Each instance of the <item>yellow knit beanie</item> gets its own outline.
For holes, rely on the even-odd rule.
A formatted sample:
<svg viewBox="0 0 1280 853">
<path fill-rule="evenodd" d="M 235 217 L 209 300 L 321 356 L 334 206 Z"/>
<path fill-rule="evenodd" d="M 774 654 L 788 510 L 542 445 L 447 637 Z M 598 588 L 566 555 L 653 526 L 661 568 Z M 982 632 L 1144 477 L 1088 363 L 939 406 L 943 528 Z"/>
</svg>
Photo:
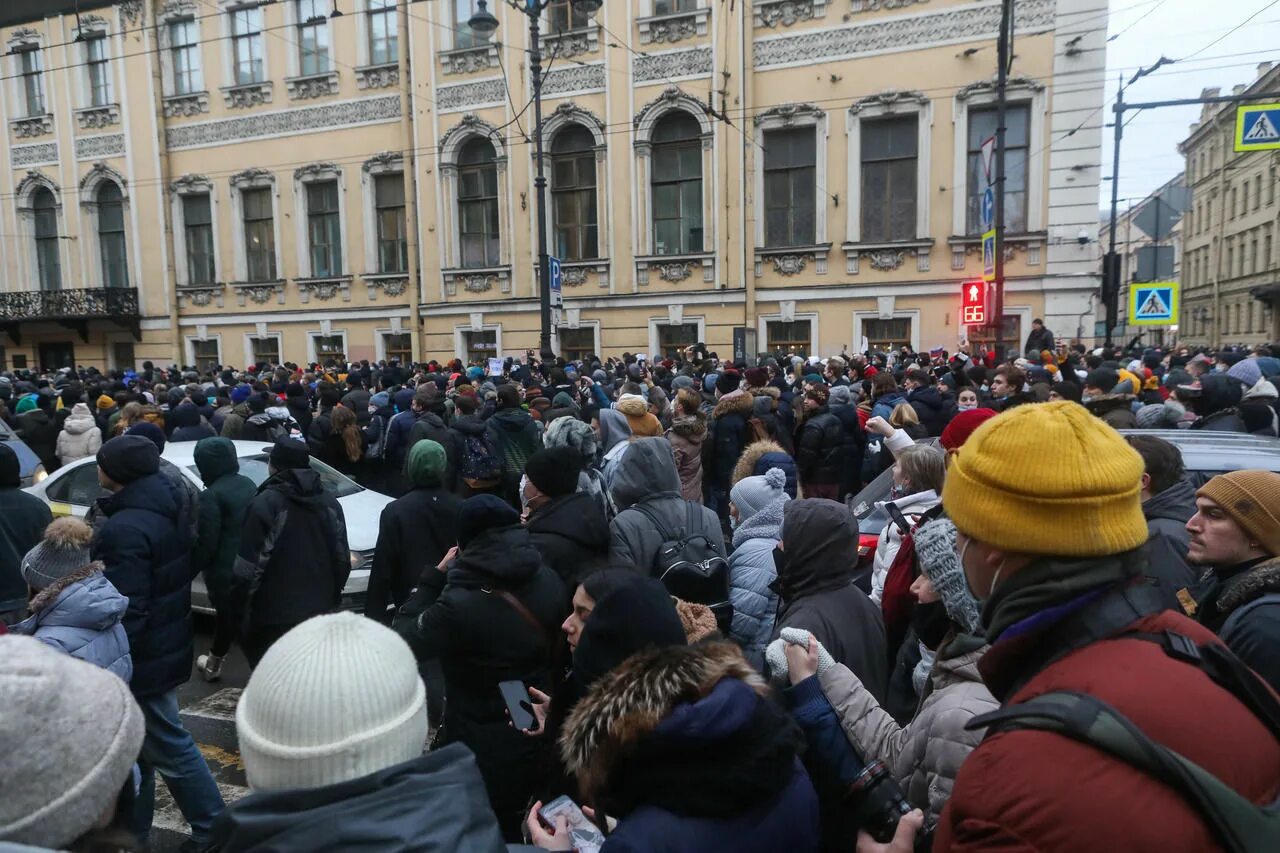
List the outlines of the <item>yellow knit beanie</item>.
<svg viewBox="0 0 1280 853">
<path fill-rule="evenodd" d="M 1146 543 L 1148 531 L 1141 507 L 1140 488 L 1144 462 L 1119 433 L 1075 402 L 1063 401 L 1016 407 L 984 423 L 956 453 L 948 469 L 942 498 L 948 515 L 961 532 L 984 543 L 1013 552 L 1068 557 L 1102 556 L 1126 552 Z"/>
<path fill-rule="evenodd" d="M 1264 470 L 1243 470 L 1215 476 L 1195 494 L 1212 500 L 1270 555 L 1280 557 L 1280 474 Z"/>
</svg>

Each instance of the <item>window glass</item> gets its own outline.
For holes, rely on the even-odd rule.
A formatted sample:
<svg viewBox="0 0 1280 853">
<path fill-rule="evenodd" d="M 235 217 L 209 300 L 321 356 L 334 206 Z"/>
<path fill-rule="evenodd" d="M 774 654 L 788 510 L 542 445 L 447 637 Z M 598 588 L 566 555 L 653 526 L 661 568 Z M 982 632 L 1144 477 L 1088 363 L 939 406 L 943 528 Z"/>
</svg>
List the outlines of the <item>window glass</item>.
<svg viewBox="0 0 1280 853">
<path fill-rule="evenodd" d="M 242 190 L 247 271 L 248 281 L 271 281 L 276 279 L 276 268 L 271 190 L 266 187 Z"/>
<path fill-rule="evenodd" d="M 677 325 L 669 325 L 663 324 L 657 326 L 659 351 L 664 358 L 674 358 L 684 349 L 698 343 L 699 328 L 697 323 L 686 323 Z"/>
<path fill-rule="evenodd" d="M 262 11 L 260 7 L 249 7 L 231 11 L 231 21 L 234 82 L 239 85 L 263 82 L 265 78 L 262 39 Z"/>
<path fill-rule="evenodd" d="M 368 18 L 369 60 L 371 65 L 391 64 L 398 61 L 398 46 L 396 0 L 368 0 Z"/>
<path fill-rule="evenodd" d="M 554 254 L 561 259 L 572 260 L 598 257 L 596 166 L 593 136 L 584 126 L 572 125 L 559 132 L 551 143 L 551 183 Z"/>
<path fill-rule="evenodd" d="M 297 28 L 300 71 L 301 76 L 309 76 L 330 72 L 330 54 L 328 20 L 326 4 L 321 0 L 297 0 Z"/>
<path fill-rule="evenodd" d="M 492 33 L 482 33 L 471 29 L 468 22 L 476 10 L 476 0 L 449 0 L 453 6 L 454 19 L 453 24 L 454 48 L 459 49 L 472 48 L 487 44 L 492 37 Z"/>
<path fill-rule="evenodd" d="M 329 276 L 341 274 L 342 260 L 338 185 L 336 179 L 306 184 L 308 232 L 312 276 Z"/>
<path fill-rule="evenodd" d="M 109 76 L 109 69 L 106 51 L 106 36 L 97 36 L 88 39 L 85 43 L 86 67 L 88 75 L 89 91 L 89 106 L 106 106 L 110 101 Z"/>
<path fill-rule="evenodd" d="M 561 327 L 558 332 L 560 355 L 568 361 L 574 361 L 585 360 L 594 354 L 595 345 L 593 328 L 581 328 L 573 329 Z"/>
<path fill-rule="evenodd" d="M 802 357 L 807 357 L 811 348 L 811 323 L 807 320 L 786 322 L 782 321 L 768 321 L 766 325 L 767 339 L 767 351 L 774 352 L 793 353 Z"/>
<path fill-rule="evenodd" d="M 916 237 L 916 217 L 918 158 L 918 117 L 912 115 L 883 119 L 868 120 L 861 123 L 861 206 L 862 240 L 868 242 L 908 240 Z"/>
<path fill-rule="evenodd" d="M 55 198 L 49 189 L 42 187 L 35 191 L 32 197 L 33 227 L 40 284 L 42 290 L 56 290 L 61 288 L 60 265 L 60 243 L 58 233 L 57 208 Z"/>
<path fill-rule="evenodd" d="M 189 284 L 212 284 L 216 278 L 215 268 L 210 195 L 206 194 L 182 196 L 183 220 L 188 278 Z"/>
<path fill-rule="evenodd" d="M 38 48 L 20 49 L 20 73 L 22 80 L 22 88 L 27 116 L 36 116 L 46 114 L 41 56 Z"/>
<path fill-rule="evenodd" d="M 499 212 L 497 190 L 496 154 L 491 142 L 477 136 L 464 144 L 459 152 L 458 199 L 462 267 L 467 268 L 479 268 L 497 266 L 500 262 Z"/>
<path fill-rule="evenodd" d="M 202 89 L 202 85 L 195 21 L 191 19 L 170 21 L 168 26 L 174 90 L 177 95 L 194 93 Z"/>
<path fill-rule="evenodd" d="M 547 9 L 547 13 L 551 32 L 555 33 L 584 28 L 590 25 L 590 15 L 584 11 L 574 8 L 571 0 L 552 0 Z"/>
<path fill-rule="evenodd" d="M 100 498 L 110 496 L 109 492 L 100 486 L 98 478 L 98 467 L 96 462 L 88 462 L 66 472 L 46 488 L 46 495 L 49 500 L 81 507 L 90 507 Z"/>
<path fill-rule="evenodd" d="M 466 349 L 466 356 L 468 363 L 483 363 L 489 358 L 498 358 L 497 347 L 497 337 L 496 330 L 470 330 L 464 333 L 464 338 Z"/>
<path fill-rule="evenodd" d="M 815 179 L 816 133 L 813 126 L 765 131 L 763 135 L 765 199 L 765 240 L 767 246 L 795 246 L 812 244 L 815 239 L 816 188 Z"/>
<path fill-rule="evenodd" d="M 103 282 L 106 287 L 127 287 L 128 282 L 122 194 L 118 185 L 111 181 L 105 181 L 97 192 L 97 216 L 99 245 L 101 257 Z"/>
<path fill-rule="evenodd" d="M 1030 105 L 1014 105 L 1008 106 L 1006 116 L 1006 144 L 1004 206 L 1004 225 L 1013 233 L 1024 233 L 1027 228 L 1029 129 Z M 976 235 L 981 229 L 981 199 L 987 183 L 982 163 L 981 148 L 983 141 L 996 133 L 996 110 L 994 106 L 971 109 L 968 114 L 967 233 Z"/>
<path fill-rule="evenodd" d="M 659 255 L 703 252 L 702 163 L 701 130 L 696 119 L 687 112 L 674 111 L 659 119 L 654 129 L 651 162 L 651 183 L 654 253 Z"/>
<path fill-rule="evenodd" d="M 408 271 L 404 177 L 401 173 L 376 175 L 374 181 L 376 226 L 378 247 L 378 271 L 384 273 Z"/>
</svg>

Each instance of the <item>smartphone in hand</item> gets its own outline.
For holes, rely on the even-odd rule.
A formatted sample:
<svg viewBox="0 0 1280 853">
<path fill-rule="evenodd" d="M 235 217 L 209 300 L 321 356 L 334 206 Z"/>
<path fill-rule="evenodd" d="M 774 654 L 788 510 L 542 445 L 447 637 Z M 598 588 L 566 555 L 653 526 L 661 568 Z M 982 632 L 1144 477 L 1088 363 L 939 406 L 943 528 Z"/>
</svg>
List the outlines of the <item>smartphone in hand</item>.
<svg viewBox="0 0 1280 853">
<path fill-rule="evenodd" d="M 513 725 L 519 731 L 531 731 L 535 729 L 536 721 L 532 712 L 532 702 L 527 689 L 521 680 L 499 682 L 499 689 L 505 703 Z"/>
<path fill-rule="evenodd" d="M 575 802 L 567 796 L 562 796 L 542 806 L 539 812 L 539 817 L 549 829 L 554 829 L 557 817 L 565 817 L 573 849 L 579 853 L 598 853 L 606 839 L 598 827 L 589 820 Z"/>
</svg>

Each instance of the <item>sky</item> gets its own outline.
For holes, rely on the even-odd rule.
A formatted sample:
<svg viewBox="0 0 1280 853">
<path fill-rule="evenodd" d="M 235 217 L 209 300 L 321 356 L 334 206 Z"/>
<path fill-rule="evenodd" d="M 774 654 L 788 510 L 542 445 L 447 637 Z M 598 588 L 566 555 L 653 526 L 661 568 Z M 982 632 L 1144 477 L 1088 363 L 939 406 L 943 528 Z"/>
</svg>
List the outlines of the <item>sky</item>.
<svg viewBox="0 0 1280 853">
<path fill-rule="evenodd" d="M 1161 68 L 1125 90 L 1127 102 L 1199 97 L 1203 88 L 1218 87 L 1228 96 L 1234 84 L 1249 84 L 1256 78 L 1258 62 L 1280 60 L 1280 3 L 1275 0 L 1110 0 L 1109 37 L 1115 38 L 1107 45 L 1106 120 L 1110 124 L 1118 74 L 1123 72 L 1126 82 L 1139 67 L 1148 67 L 1163 55 L 1175 60 L 1188 60 Z M 1201 106 L 1195 105 L 1139 112 L 1124 129 L 1120 175 L 1120 210 L 1127 208 L 1126 199 L 1141 200 L 1185 168 L 1176 146 L 1188 136 L 1190 124 L 1199 118 Z M 1103 177 L 1111 175 L 1113 129 L 1106 127 L 1101 155 Z M 1110 207 L 1110 181 L 1103 180 L 1100 190 L 1100 207 Z M 1236 32 L 1229 32 L 1255 12 L 1260 13 Z"/>
</svg>

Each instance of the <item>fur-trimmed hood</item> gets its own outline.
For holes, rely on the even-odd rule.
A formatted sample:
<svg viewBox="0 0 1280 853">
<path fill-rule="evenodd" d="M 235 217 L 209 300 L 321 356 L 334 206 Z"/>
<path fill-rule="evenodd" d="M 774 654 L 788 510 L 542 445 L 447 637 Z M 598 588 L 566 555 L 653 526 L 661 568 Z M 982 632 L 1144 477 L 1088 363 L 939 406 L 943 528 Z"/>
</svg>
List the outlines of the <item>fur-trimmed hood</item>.
<svg viewBox="0 0 1280 853">
<path fill-rule="evenodd" d="M 754 403 L 754 397 L 743 391 L 739 390 L 722 396 L 716 404 L 712 413 L 712 418 L 719 418 L 731 414 L 738 414 L 744 417 L 750 417 L 753 411 Z"/>
<path fill-rule="evenodd" d="M 773 441 L 766 440 L 754 442 L 744 449 L 733 470 L 730 483 L 731 487 L 743 479 L 754 475 L 755 466 L 763 456 L 769 453 L 785 453 L 785 449 Z"/>
<path fill-rule="evenodd" d="M 768 696 L 768 688 L 762 676 L 749 665 L 736 645 L 724 641 L 689 647 L 670 647 L 640 652 L 597 681 L 568 717 L 558 744 L 566 770 L 576 776 L 586 800 L 592 801 L 607 787 L 616 771 L 680 704 L 692 703 L 709 696 L 716 685 L 726 678 L 744 681 L 760 698 Z"/>
<path fill-rule="evenodd" d="M 707 431 L 707 418 L 705 412 L 699 411 L 691 416 L 684 415 L 673 418 L 670 431 L 681 437 L 696 443 L 701 441 L 705 438 Z"/>
<path fill-rule="evenodd" d="M 1224 588 L 1217 601 L 1217 609 L 1223 613 L 1228 613 L 1265 594 L 1272 592 L 1280 592 L 1280 557 L 1273 557 L 1232 578 L 1224 584 Z"/>
<path fill-rule="evenodd" d="M 778 388 L 771 386 L 747 389 L 753 397 L 760 397 L 764 396 L 771 397 L 775 402 L 781 399 L 781 392 Z"/>
<path fill-rule="evenodd" d="M 32 598 L 28 605 L 29 612 L 34 614 L 44 610 L 53 604 L 62 592 L 74 584 L 88 579 L 96 573 L 104 572 L 105 566 L 101 561 L 94 561 L 75 571 L 55 581 Z"/>
<path fill-rule="evenodd" d="M 615 405 L 615 409 L 628 417 L 642 417 L 648 413 L 648 405 L 643 398 L 637 395 L 624 395 Z"/>
</svg>

